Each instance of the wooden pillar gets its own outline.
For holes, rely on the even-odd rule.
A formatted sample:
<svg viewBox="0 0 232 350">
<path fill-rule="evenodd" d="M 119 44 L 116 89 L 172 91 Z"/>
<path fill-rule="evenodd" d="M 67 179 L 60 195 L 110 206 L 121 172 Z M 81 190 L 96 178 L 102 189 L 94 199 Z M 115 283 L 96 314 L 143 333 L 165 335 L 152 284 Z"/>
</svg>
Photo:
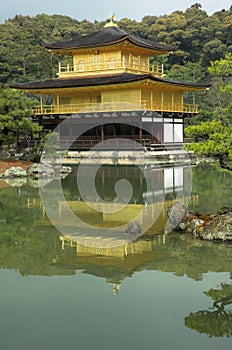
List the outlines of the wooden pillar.
<svg viewBox="0 0 232 350">
<path fill-rule="evenodd" d="M 41 93 L 40 95 L 40 108 L 39 109 L 41 114 L 42 114 L 43 108 L 43 97 Z"/>
<path fill-rule="evenodd" d="M 155 129 L 155 125 L 153 121 L 151 124 L 151 143 L 154 143 L 155 141 L 154 133 Z"/>
<path fill-rule="evenodd" d="M 133 126 L 131 126 L 131 133 L 134 138 L 135 132 L 135 127 Z"/>
<path fill-rule="evenodd" d="M 56 99 L 57 111 L 59 114 L 59 95 L 56 95 Z"/>
<path fill-rule="evenodd" d="M 73 122 L 71 122 L 67 125 L 69 125 L 68 130 L 69 128 L 69 135 L 68 136 L 70 141 L 72 138 L 72 127 L 71 123 Z"/>
<path fill-rule="evenodd" d="M 104 125 L 101 125 L 101 141 L 104 142 L 105 135 L 104 134 Z"/>
<path fill-rule="evenodd" d="M 142 142 L 142 128 L 140 125 L 139 132 L 139 141 Z"/>
<path fill-rule="evenodd" d="M 151 93 L 150 100 L 150 105 L 152 111 L 154 109 L 153 102 L 153 91 L 151 91 L 150 95 Z"/>
<path fill-rule="evenodd" d="M 125 56 L 123 55 L 122 59 L 122 63 L 123 69 L 124 71 L 126 69 Z"/>
<path fill-rule="evenodd" d="M 133 54 L 129 53 L 129 68 L 133 67 L 132 66 L 132 55 Z"/>
</svg>

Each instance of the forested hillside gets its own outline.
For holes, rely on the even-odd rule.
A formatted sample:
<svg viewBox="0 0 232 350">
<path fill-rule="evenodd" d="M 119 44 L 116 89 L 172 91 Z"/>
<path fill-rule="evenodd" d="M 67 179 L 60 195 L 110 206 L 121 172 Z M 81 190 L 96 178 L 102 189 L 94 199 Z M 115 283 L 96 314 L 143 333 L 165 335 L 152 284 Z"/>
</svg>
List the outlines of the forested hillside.
<svg viewBox="0 0 232 350">
<path fill-rule="evenodd" d="M 195 4 L 184 12 L 176 11 L 170 14 L 158 17 L 154 16 L 146 16 L 139 22 L 125 18 L 119 21 L 119 27 L 129 32 L 153 41 L 176 46 L 175 54 L 159 59 L 164 61 L 167 72 L 173 66 L 169 74 L 173 77 L 195 80 L 201 80 L 205 77 L 210 62 L 222 58 L 226 52 L 232 51 L 232 9 L 219 11 L 210 16 L 202 9 L 200 4 Z M 66 16 L 41 14 L 34 17 L 16 15 L 15 18 L 7 20 L 4 24 L 0 24 L 0 83 L 19 82 L 54 77 L 57 70 L 57 64 L 61 58 L 48 53 L 41 45 L 42 41 L 51 42 L 65 40 L 92 32 L 101 28 L 106 22 L 96 22 L 92 23 L 87 20 L 79 21 Z M 187 65 L 184 70 L 180 70 L 179 65 Z"/>
</svg>

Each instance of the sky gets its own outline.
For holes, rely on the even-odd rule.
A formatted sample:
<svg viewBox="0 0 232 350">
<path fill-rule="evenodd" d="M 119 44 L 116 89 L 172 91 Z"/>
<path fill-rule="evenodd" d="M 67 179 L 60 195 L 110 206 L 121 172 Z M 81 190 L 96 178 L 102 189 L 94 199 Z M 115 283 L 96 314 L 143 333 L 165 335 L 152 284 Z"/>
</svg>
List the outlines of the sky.
<svg viewBox="0 0 232 350">
<path fill-rule="evenodd" d="M 124 18 L 134 19 L 139 22 L 145 15 L 153 15 L 157 16 L 171 13 L 176 10 L 184 10 L 196 2 L 201 3 L 202 7 L 209 15 L 217 11 L 224 9 L 229 9 L 232 4 L 232 0 L 161 0 L 90 0 L 23 0 L 0 0 L 0 23 L 2 23 L 6 20 L 13 17 L 18 14 L 33 16 L 41 13 L 50 14 L 56 14 L 67 15 L 78 20 L 86 19 L 90 21 L 96 20 L 101 21 L 106 20 L 111 12 L 115 13 L 118 20 Z"/>
</svg>

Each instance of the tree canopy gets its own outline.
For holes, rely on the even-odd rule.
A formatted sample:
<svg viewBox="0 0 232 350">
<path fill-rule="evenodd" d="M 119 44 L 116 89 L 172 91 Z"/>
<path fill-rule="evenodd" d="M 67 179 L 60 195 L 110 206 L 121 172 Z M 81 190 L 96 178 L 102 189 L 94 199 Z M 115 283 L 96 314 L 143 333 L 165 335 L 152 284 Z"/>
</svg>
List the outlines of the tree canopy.
<svg viewBox="0 0 232 350">
<path fill-rule="evenodd" d="M 20 136 L 30 135 L 30 133 L 36 133 L 40 131 L 41 127 L 34 123 L 30 118 L 33 115 L 32 110 L 33 100 L 28 98 L 22 93 L 5 87 L 0 89 L 0 142 L 3 144 L 9 144 L 14 143 L 19 141 Z"/>
<path fill-rule="evenodd" d="M 221 167 L 232 170 L 232 168 L 229 164 L 232 160 L 232 104 L 231 100 L 232 90 L 232 84 L 231 80 L 232 74 L 232 53 L 227 53 L 222 59 L 211 62 L 210 66 L 208 70 L 214 77 L 214 85 L 211 93 L 214 93 L 217 97 L 217 105 L 211 115 L 215 120 L 201 123 L 198 125 L 190 126 L 185 129 L 185 132 L 188 137 L 192 137 L 194 142 L 186 146 L 188 150 L 193 150 L 195 154 L 213 157 L 219 160 Z"/>
<path fill-rule="evenodd" d="M 201 155 L 208 157 L 212 157 L 219 160 L 220 166 L 227 169 L 232 170 L 229 164 L 232 160 L 232 125 L 228 126 L 223 126 L 221 122 L 213 121 L 211 122 L 200 123 L 199 125 L 188 126 L 185 130 L 186 135 L 193 138 L 193 143 L 186 145 L 186 149 L 194 151 L 196 155 Z"/>
<path fill-rule="evenodd" d="M 226 336 L 228 337 L 232 336 L 232 312 L 228 308 L 232 303 L 232 286 L 228 284 L 221 284 L 221 289 L 211 289 L 203 294 L 205 294 L 214 300 L 213 307 L 208 310 L 201 310 L 197 312 L 189 314 L 185 319 L 185 324 L 188 328 L 197 330 L 199 333 L 203 333 L 207 334 L 211 337 L 222 337 Z"/>
<path fill-rule="evenodd" d="M 172 45 L 176 47 L 174 54 L 168 57 L 160 58 L 166 60 L 165 67 L 168 71 L 173 64 L 178 65 L 183 65 L 189 62 L 200 65 L 204 70 L 207 75 L 207 69 L 211 61 L 219 60 L 226 53 L 232 51 L 232 10 L 222 10 L 209 15 L 205 12 L 199 4 L 195 4 L 184 11 L 175 11 L 169 14 L 161 16 L 146 16 L 139 22 L 126 18 L 121 19 L 118 23 L 119 27 L 131 33 L 156 42 Z M 21 82 L 54 77 L 57 71 L 58 61 L 63 58 L 50 53 L 40 44 L 45 41 L 50 42 L 66 40 L 101 29 L 105 23 L 96 21 L 93 23 L 85 19 L 81 21 L 66 16 L 41 14 L 33 17 L 18 15 L 2 24 L 0 24 L 1 33 L 0 44 L 0 82 L 7 83 L 14 81 Z M 198 70 L 194 70 L 195 74 Z"/>
</svg>

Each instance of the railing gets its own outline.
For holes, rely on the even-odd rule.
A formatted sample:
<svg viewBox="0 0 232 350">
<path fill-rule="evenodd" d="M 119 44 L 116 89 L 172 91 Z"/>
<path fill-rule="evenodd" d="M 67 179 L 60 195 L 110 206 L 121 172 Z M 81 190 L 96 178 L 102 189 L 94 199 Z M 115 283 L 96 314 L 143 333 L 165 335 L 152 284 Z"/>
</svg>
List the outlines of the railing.
<svg viewBox="0 0 232 350">
<path fill-rule="evenodd" d="M 73 75 L 77 74 L 79 75 L 87 73 L 96 72 L 100 72 L 107 71 L 105 72 L 114 71 L 125 71 L 142 72 L 146 73 L 150 72 L 157 76 L 163 77 L 164 73 L 163 65 L 159 66 L 157 65 L 153 65 L 147 66 L 149 65 L 139 63 L 127 62 L 124 60 L 116 60 L 112 61 L 104 61 L 96 63 L 80 63 L 75 65 L 71 64 L 63 65 L 59 62 L 59 74 L 60 76 L 68 74 Z"/>
<path fill-rule="evenodd" d="M 132 150 L 130 149 L 137 150 L 141 150 L 141 145 L 144 147 L 149 147 L 151 143 L 151 136 L 147 135 L 143 135 L 140 139 L 138 135 L 118 135 L 114 138 L 115 137 L 104 135 L 104 143 L 99 145 L 99 143 L 103 141 L 100 136 L 82 136 L 74 141 L 67 138 L 59 140 L 59 147 L 62 149 L 76 150 L 74 149 L 84 150 L 89 149 L 93 147 L 98 144 L 97 150 Z M 135 142 L 131 143 L 131 141 L 132 140 Z M 113 143 L 112 141 L 113 138 Z"/>
<path fill-rule="evenodd" d="M 150 103 L 146 101 L 142 101 L 141 105 L 142 109 L 157 111 L 168 112 L 172 112 L 191 113 L 198 113 L 198 105 L 188 104 L 167 103 L 160 103 L 150 104 Z"/>
<path fill-rule="evenodd" d="M 191 104 L 174 104 L 170 103 L 156 104 L 151 104 L 146 101 L 142 101 L 141 104 L 123 103 L 118 102 L 116 103 L 109 103 L 79 104 L 55 105 L 44 105 L 38 106 L 33 109 L 35 115 L 41 115 L 64 114 L 82 113 L 89 112 L 103 112 L 124 111 L 143 110 L 147 110 L 163 112 L 198 113 L 198 106 Z"/>
</svg>

